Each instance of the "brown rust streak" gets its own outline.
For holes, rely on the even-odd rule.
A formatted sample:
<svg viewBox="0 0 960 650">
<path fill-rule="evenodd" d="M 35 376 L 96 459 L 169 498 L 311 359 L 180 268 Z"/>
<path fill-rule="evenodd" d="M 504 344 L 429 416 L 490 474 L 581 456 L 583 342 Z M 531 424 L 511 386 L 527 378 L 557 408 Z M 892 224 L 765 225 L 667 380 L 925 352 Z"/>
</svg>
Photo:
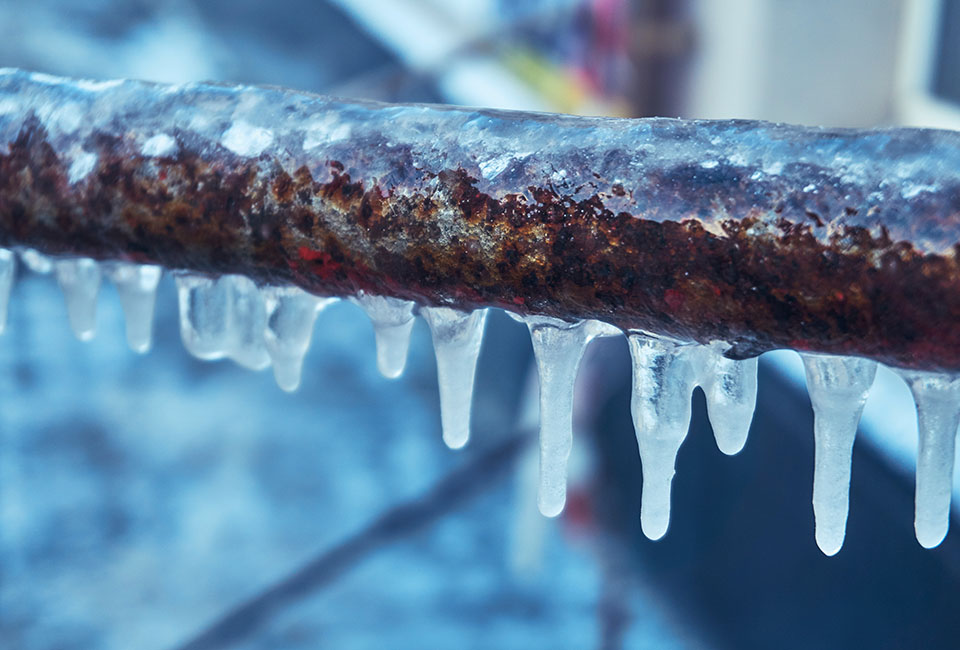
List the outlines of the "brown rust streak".
<svg viewBox="0 0 960 650">
<path fill-rule="evenodd" d="M 799 203 L 771 197 L 750 206 L 717 206 L 709 215 L 681 215 L 669 220 L 656 210 L 613 211 L 632 190 L 622 186 L 586 197 L 545 186 L 497 199 L 477 189 L 477 181 L 461 168 L 438 172 L 404 169 L 399 182 L 387 188 L 355 176 L 338 160 L 290 170 L 271 157 L 241 158 L 223 150 L 201 156 L 183 141 L 176 157 L 145 158 L 121 138 L 102 136 L 87 144 L 99 154 L 96 170 L 73 187 L 69 185 L 66 162 L 57 158 L 41 126 L 31 121 L 0 159 L 0 226 L 4 245 L 28 245 L 52 253 L 139 261 L 210 273 L 242 273 L 264 283 L 293 283 L 317 294 L 349 294 L 361 290 L 465 308 L 489 305 L 568 318 L 597 318 L 630 330 L 637 328 L 703 342 L 720 339 L 734 343 L 733 356 L 745 356 L 780 347 L 867 356 L 899 366 L 960 370 L 960 296 L 956 255 L 920 254 L 910 242 L 892 241 L 886 230 L 847 225 L 826 234 L 823 216 Z M 771 228 L 770 210 L 779 216 Z M 677 179 L 663 178 L 662 188 Z"/>
</svg>

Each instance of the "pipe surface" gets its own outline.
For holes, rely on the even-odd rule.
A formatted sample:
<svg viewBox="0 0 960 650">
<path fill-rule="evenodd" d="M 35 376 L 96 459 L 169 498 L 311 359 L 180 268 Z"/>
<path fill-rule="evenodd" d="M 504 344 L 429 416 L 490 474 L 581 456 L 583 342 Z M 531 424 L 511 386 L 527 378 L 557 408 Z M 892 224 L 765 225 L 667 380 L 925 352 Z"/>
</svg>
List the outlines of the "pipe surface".
<svg viewBox="0 0 960 650">
<path fill-rule="evenodd" d="M 741 359 L 776 347 L 867 357 L 898 367 L 960 371 L 960 297 L 960 133 L 919 129 L 822 129 L 759 122 L 592 118 L 420 105 L 394 105 L 342 100 L 273 88 L 204 84 L 171 86 L 134 81 L 91 82 L 4 69 L 0 73 L 0 246 L 34 248 L 49 254 L 134 261 L 212 274 L 240 273 L 262 283 L 294 284 L 318 295 L 345 295 L 363 291 L 463 309 L 487 306 L 569 319 L 594 319 L 684 340 L 729 342 L 728 356 Z"/>
</svg>

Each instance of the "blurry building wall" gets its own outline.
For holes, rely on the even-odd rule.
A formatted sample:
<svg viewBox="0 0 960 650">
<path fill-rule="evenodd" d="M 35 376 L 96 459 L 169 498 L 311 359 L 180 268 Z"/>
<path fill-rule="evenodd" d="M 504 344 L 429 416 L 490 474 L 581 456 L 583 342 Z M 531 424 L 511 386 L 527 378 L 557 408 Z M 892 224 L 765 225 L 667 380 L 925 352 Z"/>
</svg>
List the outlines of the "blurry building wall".
<svg viewBox="0 0 960 650">
<path fill-rule="evenodd" d="M 907 0 L 692 0 L 692 17 L 696 26 L 696 50 L 691 72 L 686 116 L 706 118 L 750 118 L 806 124 L 841 126 L 869 126 L 894 122 L 895 94 L 902 20 Z"/>
</svg>

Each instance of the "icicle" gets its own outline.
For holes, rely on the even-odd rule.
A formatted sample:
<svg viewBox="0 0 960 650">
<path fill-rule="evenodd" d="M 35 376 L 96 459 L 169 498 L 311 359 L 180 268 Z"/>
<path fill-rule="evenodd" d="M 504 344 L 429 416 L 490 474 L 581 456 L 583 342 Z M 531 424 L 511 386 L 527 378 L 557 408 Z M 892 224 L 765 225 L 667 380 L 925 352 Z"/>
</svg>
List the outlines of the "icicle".
<svg viewBox="0 0 960 650">
<path fill-rule="evenodd" d="M 20 259 L 29 270 L 35 273 L 42 274 L 49 274 L 53 269 L 53 260 L 49 257 L 33 249 L 24 249 L 19 251 Z"/>
<path fill-rule="evenodd" d="M 239 275 L 222 276 L 218 282 L 228 285 L 229 291 L 228 312 L 229 340 L 227 356 L 241 366 L 253 370 L 262 370 L 270 365 L 270 356 L 265 345 L 266 311 L 263 298 L 257 285 L 249 278 Z"/>
<path fill-rule="evenodd" d="M 691 395 L 696 383 L 696 362 L 694 356 L 699 353 L 695 346 L 685 346 L 633 332 L 628 338 L 633 364 L 633 388 L 631 404 L 642 467 L 641 526 L 646 537 L 656 540 L 665 534 L 669 524 L 671 483 L 675 472 L 675 463 L 678 450 L 688 432 L 691 414 Z"/>
<path fill-rule="evenodd" d="M 213 278 L 188 273 L 176 276 L 180 317 L 180 328 L 182 341 L 188 352 L 198 358 L 205 360 L 221 359 L 226 354 L 230 347 L 229 306 L 230 294 L 229 287 Z"/>
<path fill-rule="evenodd" d="M 573 404 L 575 380 L 584 350 L 592 338 L 619 333 L 617 329 L 597 321 L 582 321 L 573 323 L 542 316 L 523 317 L 529 329 L 540 380 L 540 476 L 538 502 L 541 513 L 549 517 L 557 516 L 562 512 L 566 498 L 567 464 L 572 447 L 573 431 Z"/>
<path fill-rule="evenodd" d="M 960 377 L 915 371 L 902 371 L 903 375 L 911 389 L 917 406 L 919 434 L 915 495 L 915 531 L 919 543 L 926 548 L 933 548 L 941 543 L 948 532 L 957 429 L 960 422 Z"/>
<path fill-rule="evenodd" d="M 267 316 L 267 324 L 264 334 L 266 347 L 271 359 L 277 384 L 281 389 L 291 392 L 297 389 L 300 383 L 303 361 L 309 347 L 317 314 L 338 298 L 323 298 L 315 296 L 295 287 L 266 287 L 262 290 Z"/>
<path fill-rule="evenodd" d="M 815 518 L 815 534 L 817 543 L 824 554 L 831 556 L 837 553 L 843 544 L 849 504 L 849 491 L 853 445 L 861 414 L 876 373 L 877 363 L 866 359 L 802 353 L 808 389 L 815 415 L 815 466 L 812 498 Z"/>
<path fill-rule="evenodd" d="M 146 353 L 152 345 L 152 332 L 156 292 L 162 273 L 162 268 L 158 266 L 127 263 L 115 263 L 107 272 L 110 279 L 116 286 L 126 322 L 126 336 L 129 347 L 137 353 Z"/>
<path fill-rule="evenodd" d="M 435 350 L 440 398 L 440 404 L 443 438 L 448 447 L 455 449 L 463 447 L 469 439 L 471 407 L 476 365 L 480 350 L 487 313 L 486 308 L 468 313 L 441 307 L 422 308 L 421 312 L 430 328 Z"/>
<path fill-rule="evenodd" d="M 724 454 L 731 455 L 737 454 L 745 445 L 755 408 L 757 392 L 757 358 L 742 360 L 729 359 L 709 348 L 702 347 L 704 358 L 702 362 L 700 384 L 706 396 L 708 415 L 718 447 Z"/>
<path fill-rule="evenodd" d="M 92 340 L 96 329 L 96 302 L 101 280 L 101 271 L 98 263 L 90 258 L 58 259 L 55 264 L 57 280 L 64 294 L 70 325 L 77 338 L 82 341 Z"/>
<path fill-rule="evenodd" d="M 372 295 L 361 292 L 356 296 L 349 299 L 364 310 L 373 323 L 377 348 L 377 366 L 383 376 L 391 379 L 399 377 L 404 370 L 414 319 L 413 311 L 415 303 L 390 297 Z"/>
<path fill-rule="evenodd" d="M 2 334 L 6 325 L 9 300 L 15 274 L 16 263 L 14 254 L 11 250 L 0 248 L 0 334 Z"/>
</svg>

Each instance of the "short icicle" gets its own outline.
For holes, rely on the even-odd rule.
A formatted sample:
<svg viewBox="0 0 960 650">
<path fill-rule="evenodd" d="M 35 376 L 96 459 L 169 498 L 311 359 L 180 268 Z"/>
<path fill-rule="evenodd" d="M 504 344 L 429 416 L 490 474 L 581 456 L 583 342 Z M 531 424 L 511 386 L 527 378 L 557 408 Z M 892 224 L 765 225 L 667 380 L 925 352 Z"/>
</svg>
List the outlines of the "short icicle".
<svg viewBox="0 0 960 650">
<path fill-rule="evenodd" d="M 553 517 L 559 515 L 564 508 L 566 497 L 567 465 L 572 448 L 573 434 L 573 406 L 575 382 L 583 352 L 593 338 L 620 332 L 597 320 L 571 323 L 549 317 L 531 316 L 523 319 L 529 329 L 539 375 L 540 418 L 539 433 L 540 457 L 540 474 L 538 496 L 538 506 L 543 515 Z"/>
<path fill-rule="evenodd" d="M 452 449 L 462 448 L 469 440 L 471 408 L 476 367 L 481 345 L 487 313 L 487 309 L 465 312 L 443 307 L 426 307 L 420 310 L 431 331 L 436 356 L 443 441 Z"/>
<path fill-rule="evenodd" d="M 303 362 L 310 345 L 316 317 L 324 308 L 339 299 L 314 296 L 296 287 L 288 286 L 271 286 L 262 288 L 267 317 L 267 322 L 264 334 L 266 347 L 272 363 L 275 379 L 280 388 L 289 392 L 295 391 L 299 386 L 301 381 Z"/>
<path fill-rule="evenodd" d="M 19 255 L 22 262 L 30 271 L 40 274 L 49 274 L 53 269 L 53 260 L 49 257 L 33 249 L 27 249 L 19 250 Z"/>
<path fill-rule="evenodd" d="M 707 347 L 703 347 L 704 355 L 701 367 L 701 378 L 699 383 L 705 393 L 708 415 L 718 447 L 724 454 L 735 455 L 743 449 L 747 439 L 755 408 L 757 395 L 757 377 L 758 359 L 732 360 Z"/>
<path fill-rule="evenodd" d="M 204 360 L 213 360 L 223 358 L 230 348 L 229 304 L 230 294 L 228 287 L 215 278 L 188 273 L 175 276 L 178 292 L 181 336 L 184 346 L 191 355 Z"/>
<path fill-rule="evenodd" d="M 16 271 L 16 259 L 12 250 L 0 248 L 0 334 L 2 334 L 6 326 L 9 301 L 12 287 Z"/>
<path fill-rule="evenodd" d="M 229 295 L 228 304 L 229 342 L 226 354 L 232 360 L 239 365 L 248 369 L 258 371 L 267 368 L 270 364 L 271 360 L 265 344 L 265 334 L 267 323 L 265 304 L 259 288 L 253 280 L 241 275 L 228 275 L 220 278 L 219 283 L 227 284 Z"/>
<path fill-rule="evenodd" d="M 688 432 L 691 416 L 691 396 L 697 382 L 697 346 L 680 344 L 652 337 L 642 333 L 632 333 L 627 337 L 633 363 L 633 383 L 631 407 L 642 466 L 641 527 L 645 535 L 652 540 L 660 539 L 666 532 L 669 525 L 671 492 L 677 453 Z"/>
<path fill-rule="evenodd" d="M 378 369 L 384 377 L 392 379 L 400 377 L 405 367 L 412 329 L 414 322 L 414 302 L 390 297 L 373 295 L 361 291 L 358 295 L 349 299 L 364 310 L 372 321 L 376 340 Z"/>
<path fill-rule="evenodd" d="M 64 295 L 70 325 L 77 338 L 82 341 L 89 341 L 94 337 L 96 329 L 96 303 L 101 281 L 101 271 L 99 263 L 90 258 L 58 259 L 55 264 L 56 277 Z"/>
<path fill-rule="evenodd" d="M 129 346 L 133 351 L 143 354 L 149 351 L 152 345 L 152 335 L 156 293 L 162 273 L 162 267 L 153 265 L 144 265 L 122 262 L 112 265 L 107 272 L 109 278 L 116 286 L 125 318 L 126 338 Z"/>
<path fill-rule="evenodd" d="M 851 474 L 852 450 L 861 414 L 877 370 L 876 362 L 861 358 L 802 353 L 809 395 L 814 409 L 815 461 L 812 499 L 815 519 L 815 535 L 818 546 L 825 555 L 834 556 L 843 545 L 849 506 L 849 490 Z"/>
<path fill-rule="evenodd" d="M 957 428 L 960 423 L 960 377 L 915 371 L 903 371 L 902 374 L 910 387 L 917 405 L 919 437 L 915 493 L 915 531 L 919 543 L 926 548 L 933 548 L 940 544 L 947 534 L 949 526 Z"/>
</svg>

